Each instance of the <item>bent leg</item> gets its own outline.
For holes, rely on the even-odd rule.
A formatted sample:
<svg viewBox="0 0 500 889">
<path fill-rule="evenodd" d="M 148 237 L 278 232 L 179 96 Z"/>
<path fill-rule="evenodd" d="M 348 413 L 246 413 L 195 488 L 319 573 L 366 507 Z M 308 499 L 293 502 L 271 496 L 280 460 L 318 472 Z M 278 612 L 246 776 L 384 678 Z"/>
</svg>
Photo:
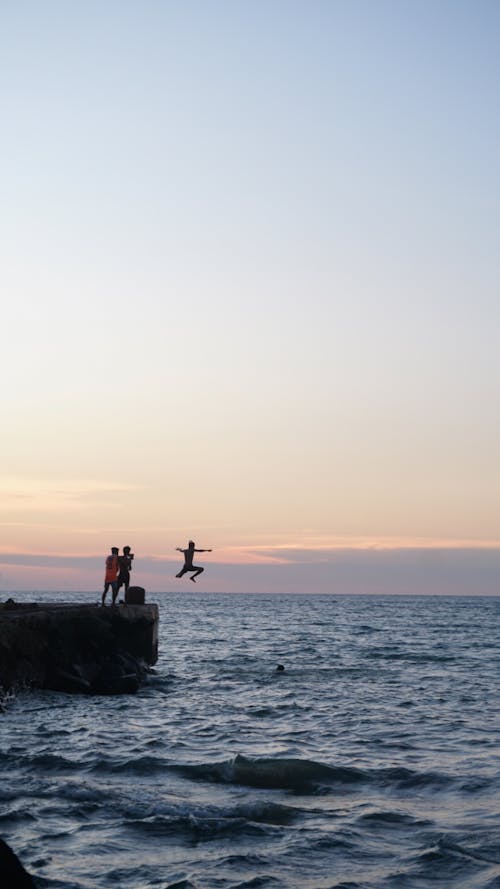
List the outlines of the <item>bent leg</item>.
<svg viewBox="0 0 500 889">
<path fill-rule="evenodd" d="M 204 567 L 197 567 L 193 566 L 194 572 L 190 579 L 192 581 L 196 583 L 195 578 L 204 571 Z"/>
<path fill-rule="evenodd" d="M 185 566 L 184 566 L 179 573 L 175 574 L 177 578 L 181 578 L 189 569 Z"/>
</svg>

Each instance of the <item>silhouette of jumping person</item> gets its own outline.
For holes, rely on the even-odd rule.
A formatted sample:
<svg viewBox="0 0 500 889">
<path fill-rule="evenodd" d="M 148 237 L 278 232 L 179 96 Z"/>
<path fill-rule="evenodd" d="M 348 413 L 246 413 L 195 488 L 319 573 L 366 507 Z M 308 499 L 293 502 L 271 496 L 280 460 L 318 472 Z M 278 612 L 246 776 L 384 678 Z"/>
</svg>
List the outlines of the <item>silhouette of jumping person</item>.
<svg viewBox="0 0 500 889">
<path fill-rule="evenodd" d="M 180 578 L 187 572 L 194 572 L 190 579 L 191 581 L 196 582 L 195 578 L 204 571 L 203 567 L 193 565 L 193 556 L 195 552 L 211 552 L 211 549 L 196 549 L 194 541 L 190 540 L 188 543 L 188 548 L 184 549 L 177 547 L 177 551 L 182 552 L 184 555 L 185 562 L 183 567 L 180 572 L 176 574 L 176 578 Z"/>
</svg>

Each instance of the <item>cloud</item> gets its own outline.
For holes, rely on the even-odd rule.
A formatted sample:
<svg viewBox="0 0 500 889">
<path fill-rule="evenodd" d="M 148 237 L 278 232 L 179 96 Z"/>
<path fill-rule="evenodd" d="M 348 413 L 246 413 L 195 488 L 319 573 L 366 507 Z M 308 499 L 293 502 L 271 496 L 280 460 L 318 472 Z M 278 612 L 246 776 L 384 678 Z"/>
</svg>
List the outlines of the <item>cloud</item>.
<svg viewBox="0 0 500 889">
<path fill-rule="evenodd" d="M 235 591 L 248 592 L 263 590 L 278 592 L 349 594 L 450 595 L 500 595 L 500 549 L 420 549 L 389 551 L 360 551 L 350 550 L 327 554 L 321 559 L 306 551 L 300 553 L 301 560 L 273 565 L 214 566 L 203 581 L 215 590 L 217 580 L 221 588 L 231 588 Z M 218 577 L 211 579 L 216 570 Z"/>
<path fill-rule="evenodd" d="M 41 568 L 54 567 L 60 568 L 67 567 L 73 569 L 84 569 L 95 565 L 97 560 L 95 556 L 81 556 L 50 554 L 38 554 L 15 552 L 0 552 L 0 564 L 5 565 L 27 567 L 32 568 L 37 567 Z M 104 566 L 104 555 L 101 560 Z"/>
<path fill-rule="evenodd" d="M 101 507 L 114 502 L 119 495 L 139 490 L 140 486 L 121 483 L 103 482 L 92 480 L 60 480 L 54 481 L 34 479 L 0 479 L 1 508 L 3 514 L 21 512 L 45 512 L 64 508 L 64 510 L 86 508 L 97 505 Z"/>
<path fill-rule="evenodd" d="M 218 547 L 216 552 L 220 561 L 235 564 L 264 564 L 337 563 L 358 554 L 362 560 L 364 553 L 389 553 L 406 552 L 410 558 L 411 552 L 420 552 L 466 550 L 476 551 L 491 550 L 500 550 L 500 540 L 494 539 L 479 540 L 458 538 L 454 539 L 381 537 L 335 537 L 310 533 L 298 534 L 296 540 L 279 540 L 275 542 L 223 547 Z"/>
<path fill-rule="evenodd" d="M 213 555 L 201 562 L 206 569 L 198 584 L 199 592 L 267 592 L 290 593 L 438 595 L 500 595 L 500 547 L 442 548 L 411 548 L 392 550 L 295 550 L 278 562 L 259 564 L 233 564 L 218 562 Z M 20 589 L 89 590 L 101 588 L 104 574 L 104 556 L 83 556 L 5 552 L 0 555 L 0 570 L 4 573 L 3 588 Z M 151 592 L 183 591 L 187 585 L 174 579 L 175 570 L 172 562 L 153 556 L 138 556 L 134 565 L 133 580 Z"/>
</svg>

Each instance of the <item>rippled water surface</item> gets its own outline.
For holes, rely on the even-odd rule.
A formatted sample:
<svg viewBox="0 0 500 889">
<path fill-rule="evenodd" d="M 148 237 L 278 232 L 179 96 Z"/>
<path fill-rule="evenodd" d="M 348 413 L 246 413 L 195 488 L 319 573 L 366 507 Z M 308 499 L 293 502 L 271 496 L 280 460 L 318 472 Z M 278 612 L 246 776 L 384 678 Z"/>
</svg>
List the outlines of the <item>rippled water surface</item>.
<svg viewBox="0 0 500 889">
<path fill-rule="evenodd" d="M 160 605 L 160 659 L 150 680 L 135 696 L 105 698 L 34 692 L 19 695 L 0 717 L 0 835 L 9 842 L 41 887 L 49 889 L 153 889 L 215 889 L 300 887 L 306 889 L 423 889 L 433 886 L 467 889 L 500 889 L 500 702 L 499 599 L 291 596 L 197 595 L 150 596 Z M 58 594 L 44 599 L 82 601 L 84 596 Z"/>
</svg>

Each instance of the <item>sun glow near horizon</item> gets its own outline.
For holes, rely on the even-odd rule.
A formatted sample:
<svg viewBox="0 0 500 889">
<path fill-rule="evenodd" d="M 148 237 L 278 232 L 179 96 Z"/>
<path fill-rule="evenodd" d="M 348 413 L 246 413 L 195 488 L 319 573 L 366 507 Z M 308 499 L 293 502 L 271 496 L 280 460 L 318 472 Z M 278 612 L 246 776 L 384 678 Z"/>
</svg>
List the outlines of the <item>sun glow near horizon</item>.
<svg viewBox="0 0 500 889">
<path fill-rule="evenodd" d="M 498 279 L 500 125 L 495 113 L 500 66 L 497 47 L 500 13 L 492 4 L 459 8 L 449 0 L 436 7 L 363 3 L 223 4 L 154 6 L 146 17 L 137 4 L 53 6 L 50 20 L 30 1 L 3 11 L 0 38 L 6 123 L 2 290 L 6 295 L 1 339 L 2 411 L 1 545 L 4 556 L 34 562 L 58 585 L 75 558 L 73 581 L 93 578 L 90 565 L 113 545 L 130 544 L 149 564 L 148 582 L 158 587 L 162 568 L 190 536 L 213 550 L 213 583 L 223 590 L 240 582 L 223 566 L 248 566 L 248 585 L 288 589 L 293 555 L 298 587 L 318 565 L 318 588 L 327 589 L 334 558 L 366 560 L 406 551 L 472 553 L 470 564 L 491 582 L 491 558 L 499 544 L 500 377 Z M 2 566 L 2 587 L 14 586 L 20 562 Z M 63 560 L 62 572 L 42 562 L 44 553 Z M 422 582 L 438 590 L 439 580 L 422 573 Z"/>
</svg>

